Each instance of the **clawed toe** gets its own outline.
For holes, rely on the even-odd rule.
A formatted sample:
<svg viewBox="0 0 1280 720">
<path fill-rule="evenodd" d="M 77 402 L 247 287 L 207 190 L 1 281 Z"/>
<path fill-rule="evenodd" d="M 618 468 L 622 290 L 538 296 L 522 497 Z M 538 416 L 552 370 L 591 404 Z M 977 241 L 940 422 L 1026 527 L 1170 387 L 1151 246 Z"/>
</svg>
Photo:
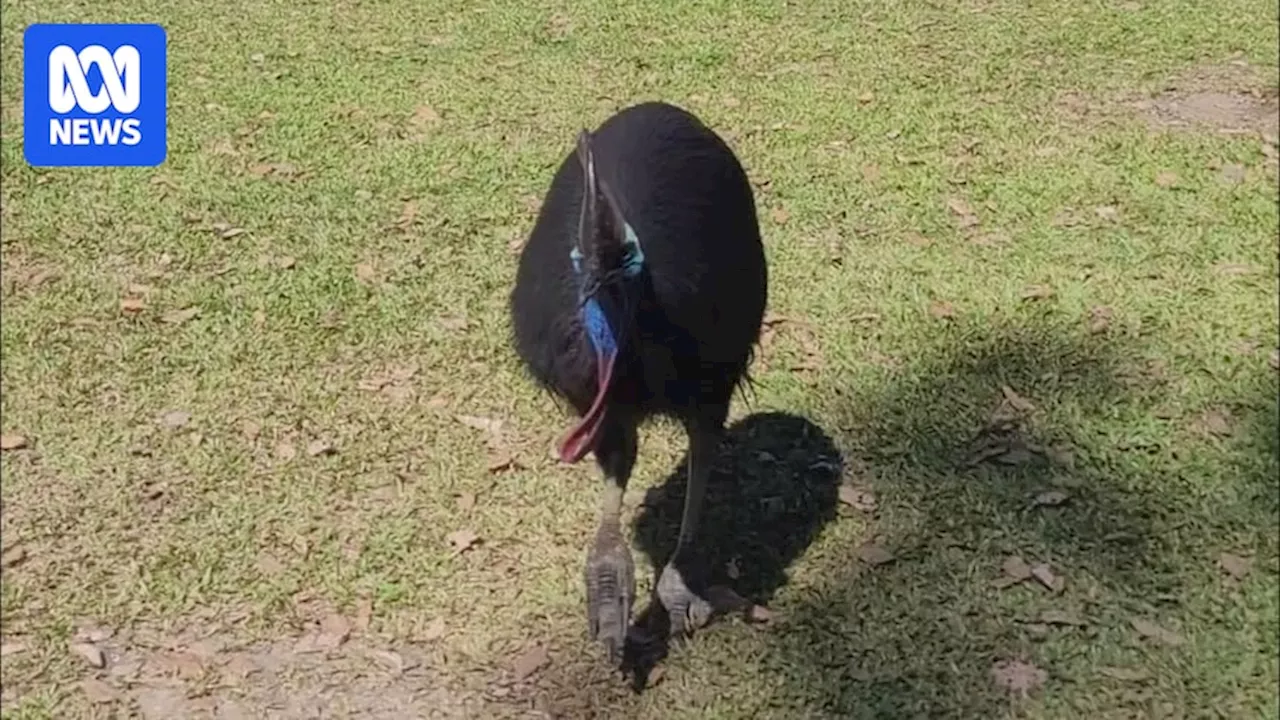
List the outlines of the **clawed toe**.
<svg viewBox="0 0 1280 720">
<path fill-rule="evenodd" d="M 713 606 L 706 600 L 690 590 L 681 573 L 671 563 L 663 568 L 657 584 L 657 594 L 670 619 L 671 634 L 677 636 L 687 636 L 708 623 L 713 613 Z"/>
<path fill-rule="evenodd" d="M 629 550 L 622 541 L 620 533 L 611 533 L 602 528 L 589 554 L 585 574 L 587 593 L 589 632 L 590 638 L 601 642 L 605 647 L 611 662 L 616 665 L 620 663 L 630 622 L 635 589 L 634 566 Z"/>
</svg>

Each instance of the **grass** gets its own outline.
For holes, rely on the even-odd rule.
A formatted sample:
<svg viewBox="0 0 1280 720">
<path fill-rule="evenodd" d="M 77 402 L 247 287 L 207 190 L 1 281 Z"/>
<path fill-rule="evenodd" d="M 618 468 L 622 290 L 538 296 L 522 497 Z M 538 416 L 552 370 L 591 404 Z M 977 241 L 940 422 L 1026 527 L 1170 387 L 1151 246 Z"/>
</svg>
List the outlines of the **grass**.
<svg viewBox="0 0 1280 720">
<path fill-rule="evenodd" d="M 84 623 L 175 637 L 184 628 L 232 624 L 241 643 L 299 633 L 306 596 L 350 614 L 371 606 L 368 634 L 391 646 L 421 648 L 437 689 L 429 708 L 489 718 L 534 710 L 571 717 L 1272 717 L 1280 710 L 1277 449 L 1277 182 L 1256 135 L 1152 127 L 1117 98 L 1147 96 L 1201 68 L 1228 68 L 1266 97 L 1276 94 L 1277 7 L 1256 0 L 1057 3 L 641 3 L 614 10 L 597 3 L 194 3 L 54 4 L 4 0 L 2 17 L 3 431 L 27 436 L 29 447 L 3 453 L 3 546 L 25 556 L 4 569 L 3 608 L 4 663 L 4 718 L 101 716 L 77 683 L 92 674 L 66 643 Z M 713 491 L 705 546 L 715 568 L 737 555 L 737 588 L 775 613 L 765 627 L 722 621 L 667 657 L 661 682 L 637 695 L 609 676 L 586 636 L 580 570 L 594 525 L 598 483 L 591 465 L 556 467 L 546 450 L 568 420 L 523 378 L 508 345 L 505 305 L 518 243 L 575 131 L 623 105 L 657 97 L 687 106 L 728 137 L 754 179 L 770 265 L 770 311 L 783 316 L 765 354 L 753 403 L 736 405 L 736 444 Z M 169 34 L 170 156 L 156 169 L 35 170 L 21 156 L 21 30 L 35 21 L 162 21 Z M 631 492 L 639 557 L 660 555 L 677 515 L 682 435 L 662 425 L 646 431 Z M 1018 436 L 1057 451 L 1011 465 L 961 462 L 1008 387 L 1035 407 L 1019 418 Z M 992 585 L 1009 554 L 1051 565 L 1063 589 Z M 837 507 L 834 477 L 812 458 L 841 456 L 845 476 L 876 496 L 874 514 Z M 1017 659 L 1047 672 L 1026 697 L 995 686 L 990 668 Z M 520 683 L 508 676 L 513 660 L 535 644 L 549 649 L 549 663 Z M 1134 619 L 1156 622 L 1182 641 L 1166 645 L 1135 631 Z M 856 559 L 866 541 L 888 549 L 895 561 L 874 567 Z M 1223 552 L 1253 560 L 1238 581 L 1215 565 Z M 1061 507 L 1029 508 L 1028 499 L 1053 487 L 1070 495 Z M 501 419 L 501 437 L 490 438 L 456 416 Z M 450 548 L 449 534 L 466 528 L 481 540 L 463 554 Z M 1073 614 L 1084 626 L 1043 624 L 1046 609 Z M 1217 167 L 1243 164 L 1244 180 L 1225 183 Z M 514 456 L 515 468 L 491 473 L 495 453 Z M 174 410 L 190 414 L 181 428 L 157 419 Z M 124 296 L 143 297 L 142 312 L 121 312 Z M 1052 297 L 1024 299 L 1030 285 L 1052 288 Z"/>
</svg>

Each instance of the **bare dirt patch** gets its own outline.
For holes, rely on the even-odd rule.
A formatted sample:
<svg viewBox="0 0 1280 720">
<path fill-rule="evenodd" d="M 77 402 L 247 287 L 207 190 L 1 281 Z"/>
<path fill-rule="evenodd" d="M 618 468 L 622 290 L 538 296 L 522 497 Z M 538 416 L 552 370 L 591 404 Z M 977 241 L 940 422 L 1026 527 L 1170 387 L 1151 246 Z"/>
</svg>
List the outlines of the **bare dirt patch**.
<svg viewBox="0 0 1280 720">
<path fill-rule="evenodd" d="M 1275 84 L 1266 82 L 1260 70 L 1248 65 L 1231 63 L 1226 65 L 1197 67 L 1174 79 L 1153 97 L 1130 101 L 1128 105 L 1138 112 L 1156 129 L 1175 130 L 1211 129 L 1226 134 L 1241 134 L 1260 133 L 1273 136 L 1280 130 L 1280 105 Z"/>
<path fill-rule="evenodd" d="M 1280 131 L 1280 99 L 1276 79 L 1267 75 L 1262 69 L 1237 60 L 1221 65 L 1197 66 L 1182 73 L 1153 90 L 1125 92 L 1112 97 L 1095 97 L 1073 91 L 1061 92 L 1055 103 L 1055 109 L 1074 123 L 1103 124 L 1137 114 L 1155 131 L 1207 131 L 1230 135 L 1260 134 L 1266 137 L 1275 137 Z"/>
</svg>

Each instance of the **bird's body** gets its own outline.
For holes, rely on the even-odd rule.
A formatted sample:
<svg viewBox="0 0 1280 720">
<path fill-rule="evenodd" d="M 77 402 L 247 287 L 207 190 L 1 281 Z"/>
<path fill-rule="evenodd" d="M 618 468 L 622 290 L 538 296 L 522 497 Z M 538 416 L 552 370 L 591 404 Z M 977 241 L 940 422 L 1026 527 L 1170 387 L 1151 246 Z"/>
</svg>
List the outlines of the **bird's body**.
<svg viewBox="0 0 1280 720">
<path fill-rule="evenodd" d="M 690 548 L 707 475 L 734 390 L 744 380 L 761 327 L 767 296 L 767 272 L 751 187 L 740 163 L 725 143 L 690 113 L 669 104 L 653 102 L 629 107 L 612 116 L 593 133 L 581 133 L 577 148 L 559 167 L 521 257 L 510 304 L 516 352 L 536 382 L 571 404 L 582 420 L 561 444 L 561 459 L 573 463 L 593 449 L 607 480 L 601 529 L 588 561 L 587 578 L 592 634 L 602 636 L 613 652 L 621 649 L 633 593 L 631 559 L 618 527 L 621 497 L 636 457 L 636 427 L 647 418 L 661 414 L 681 420 L 690 438 L 689 488 L 678 550 L 658 582 L 658 595 L 679 628 L 684 614 L 702 612 L 706 602 L 689 591 L 675 565 Z"/>
</svg>

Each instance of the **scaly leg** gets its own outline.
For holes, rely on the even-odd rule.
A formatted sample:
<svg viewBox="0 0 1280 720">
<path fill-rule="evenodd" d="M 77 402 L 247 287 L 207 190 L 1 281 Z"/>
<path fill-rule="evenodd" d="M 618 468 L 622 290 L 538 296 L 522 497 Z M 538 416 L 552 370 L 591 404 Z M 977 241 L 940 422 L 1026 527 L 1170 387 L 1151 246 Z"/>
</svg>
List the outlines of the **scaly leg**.
<svg viewBox="0 0 1280 720">
<path fill-rule="evenodd" d="M 605 485 L 601 498 L 601 517 L 595 541 L 589 551 L 585 571 L 590 639 L 603 642 L 613 665 L 621 662 L 635 591 L 634 565 L 630 550 L 621 530 L 621 513 L 624 493 L 636 459 L 637 449 L 637 434 L 635 425 L 624 419 L 607 418 L 599 436 L 595 450 L 597 461 L 605 476 Z"/>
<path fill-rule="evenodd" d="M 719 442 L 723 419 L 717 422 L 694 422 L 688 427 L 689 447 L 686 493 L 676 550 L 662 571 L 657 584 L 657 594 L 670 619 L 672 633 L 678 635 L 691 633 L 695 629 L 704 625 L 710 618 L 713 609 L 710 603 L 690 589 L 681 568 L 692 555 L 695 549 L 697 532 L 706 488 Z"/>
</svg>

